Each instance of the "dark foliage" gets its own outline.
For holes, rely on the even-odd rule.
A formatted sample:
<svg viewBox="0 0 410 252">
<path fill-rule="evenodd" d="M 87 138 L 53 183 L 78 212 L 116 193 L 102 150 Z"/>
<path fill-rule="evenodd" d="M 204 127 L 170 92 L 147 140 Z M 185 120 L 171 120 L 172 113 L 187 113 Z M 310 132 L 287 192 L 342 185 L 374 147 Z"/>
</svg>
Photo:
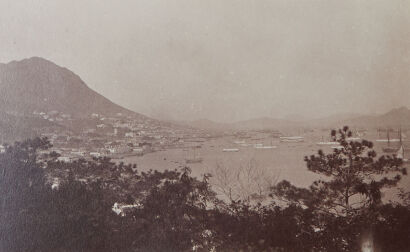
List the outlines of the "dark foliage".
<svg viewBox="0 0 410 252">
<path fill-rule="evenodd" d="M 388 221 L 387 210 L 382 201 L 382 189 L 396 186 L 402 175 L 407 175 L 406 169 L 402 167 L 402 160 L 395 157 L 385 156 L 378 158 L 371 142 L 364 140 L 360 142 L 347 140 L 352 134 L 347 126 L 338 131 L 332 130 L 331 137 L 341 145 L 341 149 L 334 149 L 333 153 L 326 154 L 320 149 L 317 154 L 305 158 L 308 170 L 323 175 L 323 179 L 316 181 L 308 188 L 299 188 L 292 185 L 287 181 L 280 182 L 272 190 L 272 196 L 291 204 L 296 204 L 313 213 L 314 218 L 312 222 L 316 230 L 315 234 L 318 238 L 314 247 L 316 251 L 360 251 L 364 236 L 375 233 L 375 227 L 381 227 L 381 223 L 397 231 L 401 230 L 405 235 L 400 237 L 406 237 L 410 232 Z M 409 209 L 403 209 L 403 217 L 408 213 Z M 377 240 L 371 240 L 372 245 L 377 244 Z M 407 240 L 400 240 L 408 244 Z"/>
<path fill-rule="evenodd" d="M 159 171 L 138 172 L 135 165 L 116 164 L 107 158 L 97 158 L 91 161 L 81 160 L 70 163 L 58 162 L 55 153 L 50 154 L 47 161 L 37 160 L 37 152 L 51 147 L 46 139 L 34 139 L 8 146 L 5 153 L 0 154 L 0 208 L 0 251 L 184 251 L 360 251 L 363 244 L 368 241 L 378 251 L 407 251 L 410 246 L 410 210 L 408 205 L 384 204 L 380 199 L 380 188 L 396 185 L 398 177 L 383 178 L 391 172 L 404 172 L 399 159 L 383 157 L 374 162 L 375 154 L 361 155 L 372 146 L 369 142 L 355 143 L 348 142 L 342 137 L 348 135 L 346 128 L 339 133 L 343 135 L 339 140 L 345 148 L 329 155 L 321 154 L 306 159 L 309 169 L 328 176 L 328 180 L 316 183 L 309 188 L 298 188 L 285 181 L 273 188 L 272 196 L 287 202 L 273 201 L 268 204 L 252 204 L 240 201 L 225 202 L 218 200 L 209 183 L 209 174 L 200 179 L 190 177 L 190 168 L 184 168 L 180 171 Z M 357 202 L 354 196 L 347 201 L 342 197 L 349 182 L 348 193 L 362 195 L 365 200 L 357 206 L 350 206 Z M 122 214 L 116 214 L 112 209 L 115 202 L 123 203 Z M 60 183 L 57 188 L 51 186 L 56 177 Z M 409 194 L 403 190 L 402 197 L 406 203 Z M 380 176 L 373 180 L 369 179 L 373 173 Z M 345 169 L 352 171 L 346 175 Z M 354 162 L 349 164 L 350 156 Z"/>
</svg>

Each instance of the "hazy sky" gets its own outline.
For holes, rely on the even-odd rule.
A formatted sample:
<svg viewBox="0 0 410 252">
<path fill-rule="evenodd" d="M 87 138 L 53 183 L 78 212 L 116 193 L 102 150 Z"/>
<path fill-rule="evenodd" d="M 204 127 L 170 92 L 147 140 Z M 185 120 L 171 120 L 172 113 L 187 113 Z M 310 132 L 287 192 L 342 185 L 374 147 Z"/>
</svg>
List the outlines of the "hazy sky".
<svg viewBox="0 0 410 252">
<path fill-rule="evenodd" d="M 300 0 L 296 1 L 232 0 L 122 0 L 118 1 L 88 0 L 68 1 L 48 0 L 0 0 L 0 62 L 4 63 L 33 56 L 40 56 L 73 70 L 93 89 L 119 104 L 131 109 L 154 117 L 183 120 L 207 118 L 219 121 L 239 120 L 262 116 L 281 117 L 297 114 L 319 116 L 345 112 L 371 113 L 384 112 L 393 107 L 410 105 L 410 1 L 350 1 L 330 0 L 316 1 Z"/>
</svg>

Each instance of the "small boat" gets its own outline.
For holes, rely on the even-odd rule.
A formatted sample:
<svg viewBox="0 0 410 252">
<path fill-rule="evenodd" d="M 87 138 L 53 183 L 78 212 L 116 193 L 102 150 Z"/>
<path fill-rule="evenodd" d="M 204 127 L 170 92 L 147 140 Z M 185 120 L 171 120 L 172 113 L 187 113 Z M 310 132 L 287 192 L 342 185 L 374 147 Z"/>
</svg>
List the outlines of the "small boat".
<svg viewBox="0 0 410 252">
<path fill-rule="evenodd" d="M 317 145 L 339 145 L 339 142 L 331 141 L 327 142 L 318 142 Z"/>
<path fill-rule="evenodd" d="M 304 139 L 280 139 L 280 142 L 283 142 L 296 143 L 304 142 Z"/>
<path fill-rule="evenodd" d="M 221 151 L 226 152 L 237 152 L 240 150 L 236 148 L 226 148 Z"/>
<path fill-rule="evenodd" d="M 187 164 L 194 163 L 202 163 L 203 159 L 204 158 L 202 158 L 198 157 L 200 158 L 195 158 L 185 159 L 185 160 Z"/>
<path fill-rule="evenodd" d="M 257 137 L 253 137 L 255 138 L 251 138 L 251 140 L 256 140 L 254 141 L 262 140 L 265 138 Z"/>
<path fill-rule="evenodd" d="M 340 145 L 340 143 L 331 139 L 330 140 L 332 141 L 325 141 L 323 136 L 322 135 L 322 139 L 321 141 L 316 143 L 318 145 L 331 145 L 335 146 L 336 144 L 336 146 Z"/>
<path fill-rule="evenodd" d="M 385 147 L 381 150 L 383 150 L 383 152 L 388 153 L 394 153 L 398 151 L 399 150 L 395 147 L 387 146 L 389 147 Z"/>
<path fill-rule="evenodd" d="M 238 140 L 233 142 L 236 144 L 240 144 L 239 145 L 247 143 L 243 140 Z"/>
<path fill-rule="evenodd" d="M 300 136 L 283 136 L 285 137 L 280 137 L 280 139 L 287 140 L 295 140 L 302 139 L 303 141 L 304 137 Z"/>
<path fill-rule="evenodd" d="M 274 149 L 278 147 L 276 146 L 256 146 L 253 148 L 258 149 Z"/>
<path fill-rule="evenodd" d="M 283 136 L 285 137 L 280 137 L 280 142 L 286 142 L 295 143 L 304 142 L 304 137 L 300 136 Z"/>
</svg>

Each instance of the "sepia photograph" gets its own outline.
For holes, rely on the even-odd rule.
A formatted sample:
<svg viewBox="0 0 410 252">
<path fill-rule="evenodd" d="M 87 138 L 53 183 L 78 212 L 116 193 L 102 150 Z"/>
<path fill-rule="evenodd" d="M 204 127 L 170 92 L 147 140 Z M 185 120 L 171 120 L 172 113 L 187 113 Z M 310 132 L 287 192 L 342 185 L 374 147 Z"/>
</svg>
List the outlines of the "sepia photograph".
<svg viewBox="0 0 410 252">
<path fill-rule="evenodd" d="M 350 252 L 410 252 L 410 148 L 410 1 L 399 0 L 94 0 L 0 0 L 0 252 Z"/>
</svg>

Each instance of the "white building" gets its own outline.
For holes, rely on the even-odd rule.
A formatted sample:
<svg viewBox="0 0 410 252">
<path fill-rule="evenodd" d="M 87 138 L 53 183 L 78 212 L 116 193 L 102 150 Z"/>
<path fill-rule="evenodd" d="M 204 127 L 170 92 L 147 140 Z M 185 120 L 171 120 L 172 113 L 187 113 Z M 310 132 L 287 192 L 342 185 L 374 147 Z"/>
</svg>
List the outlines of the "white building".
<svg viewBox="0 0 410 252">
<path fill-rule="evenodd" d="M 125 135 L 125 137 L 133 138 L 134 136 L 134 132 L 126 132 Z"/>
<path fill-rule="evenodd" d="M 108 151 L 111 153 L 115 153 L 117 154 L 122 153 L 126 153 L 131 151 L 131 148 L 129 146 L 123 145 L 119 145 L 121 146 L 117 146 L 109 148 L 108 147 Z"/>
<path fill-rule="evenodd" d="M 145 150 L 142 148 L 133 148 L 133 152 L 140 153 L 141 153 Z"/>
<path fill-rule="evenodd" d="M 70 162 L 71 158 L 69 157 L 63 156 L 61 156 L 56 159 L 59 161 L 66 162 Z"/>
<path fill-rule="evenodd" d="M 102 155 L 98 152 L 90 152 L 90 156 L 95 157 L 97 158 L 101 156 Z"/>
<path fill-rule="evenodd" d="M 84 151 L 72 151 L 71 154 L 74 155 L 82 157 L 86 154 L 85 153 Z"/>
</svg>

